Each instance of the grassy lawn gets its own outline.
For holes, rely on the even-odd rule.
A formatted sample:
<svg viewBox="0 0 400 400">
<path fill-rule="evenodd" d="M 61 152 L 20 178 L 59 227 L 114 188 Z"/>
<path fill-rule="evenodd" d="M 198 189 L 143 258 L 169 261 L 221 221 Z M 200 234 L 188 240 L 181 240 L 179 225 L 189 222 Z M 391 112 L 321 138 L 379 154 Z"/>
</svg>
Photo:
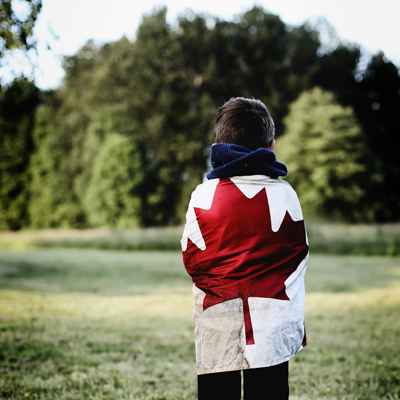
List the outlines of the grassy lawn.
<svg viewBox="0 0 400 400">
<path fill-rule="evenodd" d="M 193 337 L 191 282 L 184 269 L 179 252 L 132 252 L 86 249 L 44 249 L 0 251 L 0 399 L 166 399 L 175 400 L 196 398 L 196 380 Z M 309 345 L 290 362 L 291 400 L 326 399 L 400 399 L 400 258 L 339 256 L 312 256 L 306 276 L 307 300 L 306 322 Z"/>
<path fill-rule="evenodd" d="M 183 227 L 175 226 L 171 227 L 119 229 L 92 229 L 82 230 L 58 229 L 34 231 L 0 232 L 0 250 L 44 248 L 90 248 L 108 250 L 142 250 L 181 251 L 180 243 Z M 311 248 L 314 253 L 352 255 L 368 255 L 400 256 L 400 223 L 356 225 L 307 220 L 307 231 Z"/>
</svg>

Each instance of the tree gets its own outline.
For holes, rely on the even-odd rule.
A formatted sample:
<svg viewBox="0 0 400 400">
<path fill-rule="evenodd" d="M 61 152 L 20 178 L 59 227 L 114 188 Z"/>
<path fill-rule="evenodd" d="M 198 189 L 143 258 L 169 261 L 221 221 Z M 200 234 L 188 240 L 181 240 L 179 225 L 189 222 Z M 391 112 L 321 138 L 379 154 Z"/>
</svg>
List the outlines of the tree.
<svg viewBox="0 0 400 400">
<path fill-rule="evenodd" d="M 37 137 L 39 150 L 35 155 L 33 168 L 43 173 L 35 173 L 32 183 L 36 194 L 44 187 L 48 188 L 48 200 L 52 205 L 52 226 L 65 225 L 65 220 L 57 222 L 55 217 L 67 218 L 66 210 L 71 212 L 70 226 L 80 225 L 84 219 L 79 217 L 78 208 L 84 203 L 94 170 L 94 161 L 99 150 L 109 134 L 116 132 L 133 141 L 142 163 L 142 171 L 147 174 L 140 193 L 140 225 L 158 225 L 178 222 L 184 215 L 182 204 L 187 202 L 186 198 L 196 185 L 201 182 L 206 163 L 204 151 L 211 141 L 212 122 L 216 106 L 210 106 L 209 97 L 201 91 L 201 87 L 196 79 L 196 72 L 186 68 L 176 32 L 172 31 L 166 22 L 164 8 L 145 18 L 139 29 L 136 43 L 131 43 L 125 38 L 98 48 L 90 41 L 75 56 L 65 58 L 66 78 L 62 87 L 53 94 L 48 94 L 46 105 L 40 112 Z M 47 217 L 34 205 L 31 212 L 39 218 Z M 41 204 L 47 196 L 34 196 L 34 202 Z M 59 176 L 58 180 L 49 176 Z M 187 196 L 181 196 L 184 190 Z M 59 214 L 58 209 L 65 211 Z"/>
<path fill-rule="evenodd" d="M 365 70 L 361 71 L 357 68 L 361 52 L 358 45 L 347 46 L 339 45 L 331 54 L 321 57 L 318 69 L 313 79 L 314 84 L 335 93 L 337 99 L 341 104 L 352 108 L 358 121 L 362 128 L 367 144 L 377 161 L 375 166 L 380 175 L 379 188 L 370 193 L 370 197 L 382 205 L 376 215 L 377 221 L 398 221 L 400 217 L 400 134 L 400 121 L 398 117 L 398 111 L 400 107 L 400 78 L 398 68 L 381 53 L 372 56 Z"/>
<path fill-rule="evenodd" d="M 22 77 L 18 77 L 6 87 L 2 87 L 0 82 L 0 230 L 17 230 L 29 224 L 29 215 L 28 211 L 30 198 L 28 189 L 30 177 L 29 172 L 29 164 L 31 155 L 34 149 L 32 135 L 36 109 L 40 100 L 40 93 L 33 83 Z M 0 0 L 0 66 L 4 60 L 5 52 L 20 48 L 25 52 L 36 47 L 32 31 L 42 6 L 42 0 L 19 0 L 18 5 L 18 12 L 16 12 L 15 1 L 7 0 Z"/>
<path fill-rule="evenodd" d="M 28 208 L 29 198 L 28 184 L 30 179 L 28 169 L 31 155 L 33 151 L 33 141 L 31 135 L 33 127 L 36 108 L 39 102 L 39 91 L 32 83 L 23 78 L 15 79 L 6 92 L 0 91 L 0 230 L 16 230 L 29 224 Z"/>
<path fill-rule="evenodd" d="M 0 0 L 0 60 L 4 55 L 5 51 L 20 48 L 26 51 L 37 46 L 33 36 L 33 29 L 42 7 L 42 0 L 19 0 L 20 12 L 17 13 L 14 6 L 15 0 Z"/>
<path fill-rule="evenodd" d="M 377 205 L 370 201 L 369 194 L 378 177 L 374 171 L 369 152 L 363 133 L 351 108 L 342 106 L 337 102 L 333 93 L 323 91 L 319 88 L 315 88 L 310 91 L 304 92 L 291 106 L 286 121 L 286 133 L 277 143 L 276 149 L 278 158 L 288 166 L 288 179 L 298 194 L 305 214 L 323 217 L 332 220 L 338 220 L 363 222 L 372 221 L 376 217 Z"/>
<path fill-rule="evenodd" d="M 196 18 L 190 26 L 181 20 L 181 32 L 174 32 L 166 21 L 166 9 L 164 8 L 144 18 L 138 30 L 133 61 L 134 66 L 131 86 L 133 95 L 131 105 L 141 136 L 136 133 L 136 140 L 140 140 L 147 153 L 149 177 L 147 200 L 147 206 L 144 210 L 148 225 L 174 223 L 178 222 L 184 214 L 181 204 L 187 202 L 182 195 L 186 188 L 192 189 L 201 182 L 206 165 L 204 154 L 204 149 L 208 147 L 211 141 L 212 121 L 215 108 L 209 96 L 202 86 L 201 73 L 199 69 L 204 61 L 198 48 L 194 50 L 189 60 L 186 51 L 184 36 L 194 38 L 194 33 L 203 31 L 206 23 Z"/>
<path fill-rule="evenodd" d="M 54 227 L 84 228 L 88 226 L 87 216 L 84 209 L 83 200 L 90 182 L 93 170 L 93 162 L 108 132 L 113 130 L 112 110 L 118 102 L 108 88 L 113 84 L 98 88 L 99 75 L 102 76 L 104 69 L 100 68 L 106 59 L 112 58 L 112 46 L 106 45 L 100 50 L 90 41 L 75 55 L 64 59 L 66 74 L 63 85 L 57 90 L 44 93 L 45 104 L 43 108 L 37 112 L 37 121 L 34 133 L 35 151 L 32 158 L 31 167 L 32 174 L 31 189 L 32 196 L 30 211 L 32 227 L 39 228 Z M 106 112 L 102 107 L 103 97 L 109 98 L 111 111 Z M 118 80 L 119 76 L 118 70 L 116 74 Z"/>
<path fill-rule="evenodd" d="M 86 226 L 86 216 L 74 186 L 75 171 L 74 156 L 76 152 L 75 139 L 71 132 L 74 127 L 80 123 L 74 117 L 69 115 L 65 112 L 63 100 L 58 92 L 49 91 L 46 95 L 46 105 L 37 112 L 35 129 L 33 135 L 35 150 L 31 158 L 30 169 L 31 178 L 30 187 L 31 198 L 29 206 L 29 210 L 32 227 L 37 229 L 62 227 L 67 228 L 81 228 Z M 67 116 L 73 120 L 68 122 Z"/>
<path fill-rule="evenodd" d="M 326 123 L 327 132 L 336 127 L 344 132 L 346 123 L 350 127 L 346 134 L 358 138 L 361 146 L 350 149 L 352 163 L 369 171 L 373 169 L 367 158 L 370 153 L 364 139 L 366 133 L 369 148 L 373 148 L 374 131 L 386 129 L 393 146 L 386 150 L 381 144 L 377 153 L 380 165 L 373 165 L 378 171 L 396 178 L 396 107 L 397 79 L 389 63 L 370 65 L 361 83 L 355 79 L 355 71 L 360 53 L 358 46 L 343 46 L 322 50 L 319 31 L 308 23 L 298 27 L 287 27 L 278 16 L 266 12 L 260 7 L 254 7 L 230 22 L 188 12 L 178 18 L 178 26 L 169 26 L 164 7 L 144 16 L 133 43 L 124 37 L 117 41 L 99 46 L 90 41 L 75 54 L 64 58 L 65 78 L 61 88 L 44 94 L 45 104 L 38 112 L 34 140 L 36 150 L 31 163 L 31 196 L 30 208 L 33 227 L 84 227 L 101 223 L 94 218 L 87 206 L 88 188 L 92 185 L 97 157 L 108 137 L 116 133 L 132 142 L 144 176 L 143 182 L 135 190 L 137 201 L 139 224 L 144 226 L 174 224 L 183 220 L 189 194 L 202 179 L 213 137 L 213 123 L 218 107 L 232 96 L 258 97 L 267 104 L 275 121 L 278 140 L 284 129 L 284 119 L 292 102 L 304 91 L 318 85 L 335 93 L 335 99 L 342 105 L 351 105 L 363 128 L 362 132 L 353 117 L 336 103 L 324 106 L 339 113 Z M 384 197 L 367 182 L 356 199 L 368 199 L 369 204 L 386 203 Z M 368 213 L 383 219 L 395 214 L 392 207 L 374 205 Z M 397 205 L 396 190 L 385 177 L 385 197 L 395 198 L 391 204 Z M 332 199 L 317 212 L 336 209 Z M 363 180 L 365 176 L 358 169 L 353 175 Z M 349 216 L 338 213 L 341 218 L 356 218 L 356 211 Z M 335 171 L 329 179 L 340 180 Z M 334 139 L 322 134 L 326 143 Z M 333 196 L 322 193 L 328 200 Z M 123 167 L 128 171 L 129 163 Z M 338 154 L 344 153 L 339 147 Z"/>
<path fill-rule="evenodd" d="M 382 52 L 372 57 L 359 83 L 360 97 L 353 107 L 365 133 L 369 146 L 378 162 L 377 168 L 381 175 L 381 179 L 379 183 L 379 188 L 373 195 L 382 205 L 377 218 L 382 221 L 398 221 L 400 217 L 400 121 L 399 117 L 400 103 L 400 74 L 398 68 L 385 57 Z"/>
<path fill-rule="evenodd" d="M 139 226 L 141 219 L 140 213 L 142 212 L 140 190 L 145 178 L 145 171 L 142 170 L 142 163 L 141 158 L 132 140 L 117 134 L 110 134 L 105 140 L 95 161 L 93 174 L 85 199 L 85 203 L 86 209 L 90 223 L 94 226 L 125 227 Z"/>
<path fill-rule="evenodd" d="M 318 35 L 314 32 L 306 30 L 303 26 L 289 30 L 278 16 L 264 11 L 261 7 L 254 7 L 233 21 L 217 21 L 210 34 L 209 67 L 205 76 L 204 82 L 217 106 L 221 105 L 232 97 L 239 96 L 259 98 L 266 103 L 274 119 L 278 137 L 283 131 L 283 118 L 287 113 L 289 104 L 304 90 L 310 87 L 310 82 L 317 60 L 316 51 L 319 45 Z"/>
</svg>

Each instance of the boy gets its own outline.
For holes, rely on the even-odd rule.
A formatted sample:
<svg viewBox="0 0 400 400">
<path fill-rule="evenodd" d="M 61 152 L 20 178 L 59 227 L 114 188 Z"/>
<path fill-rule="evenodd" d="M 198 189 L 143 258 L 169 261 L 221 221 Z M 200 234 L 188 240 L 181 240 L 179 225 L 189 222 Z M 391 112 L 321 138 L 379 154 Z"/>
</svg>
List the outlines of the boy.
<svg viewBox="0 0 400 400">
<path fill-rule="evenodd" d="M 301 208 L 296 194 L 289 184 L 278 177 L 287 175 L 287 168 L 275 159 L 274 123 L 265 105 L 259 100 L 239 98 L 232 98 L 219 109 L 215 124 L 215 143 L 211 148 L 212 171 L 207 175 L 208 181 L 198 186 L 192 194 L 186 218 L 186 223 L 181 242 L 185 267 L 193 282 L 196 359 L 198 379 L 198 395 L 200 400 L 239 400 L 241 396 L 241 370 L 243 370 L 245 400 L 259 399 L 287 400 L 289 396 L 288 375 L 288 360 L 306 345 L 304 322 L 305 297 L 304 278 L 308 256 L 308 245 Z"/>
</svg>

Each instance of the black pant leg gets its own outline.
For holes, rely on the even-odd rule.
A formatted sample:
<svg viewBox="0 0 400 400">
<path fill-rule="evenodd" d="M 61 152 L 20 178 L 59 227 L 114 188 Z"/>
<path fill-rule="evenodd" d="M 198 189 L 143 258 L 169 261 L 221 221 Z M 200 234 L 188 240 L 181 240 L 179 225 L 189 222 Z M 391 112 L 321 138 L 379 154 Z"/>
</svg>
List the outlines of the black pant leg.
<svg viewBox="0 0 400 400">
<path fill-rule="evenodd" d="M 233 371 L 214 373 L 198 375 L 198 400 L 241 400 L 241 377 L 240 370 Z"/>
<path fill-rule="evenodd" d="M 289 362 L 288 361 L 278 365 L 270 367 L 244 370 L 244 400 L 289 400 L 289 387 L 288 383 L 289 369 Z"/>
</svg>

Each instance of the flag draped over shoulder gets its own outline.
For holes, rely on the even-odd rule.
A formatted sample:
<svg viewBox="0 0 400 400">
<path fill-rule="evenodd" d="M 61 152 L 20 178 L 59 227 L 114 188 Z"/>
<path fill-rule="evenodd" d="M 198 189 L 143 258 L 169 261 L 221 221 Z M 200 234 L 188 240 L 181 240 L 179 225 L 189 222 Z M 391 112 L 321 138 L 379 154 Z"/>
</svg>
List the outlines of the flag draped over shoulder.
<svg viewBox="0 0 400 400">
<path fill-rule="evenodd" d="M 289 359 L 305 346 L 304 311 L 305 306 L 304 277 L 308 255 L 308 246 L 302 213 L 296 194 L 287 182 L 264 175 L 258 174 L 211 179 L 201 185 L 193 192 L 186 218 L 186 224 L 181 242 L 185 266 L 193 281 L 194 306 L 193 319 L 196 325 L 195 334 L 197 369 L 198 374 L 269 366 L 279 364 Z M 277 162 L 273 153 L 273 157 L 269 156 L 274 164 L 271 168 L 283 170 L 284 165 Z"/>
</svg>

